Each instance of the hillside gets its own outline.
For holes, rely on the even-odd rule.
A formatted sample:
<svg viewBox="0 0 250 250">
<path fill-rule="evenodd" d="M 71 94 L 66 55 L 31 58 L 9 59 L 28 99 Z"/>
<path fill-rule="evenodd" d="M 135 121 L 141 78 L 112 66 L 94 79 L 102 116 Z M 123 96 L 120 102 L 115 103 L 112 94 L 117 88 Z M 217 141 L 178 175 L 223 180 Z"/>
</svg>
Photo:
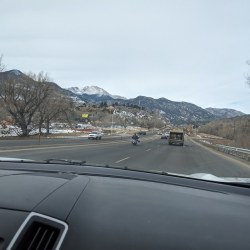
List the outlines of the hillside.
<svg viewBox="0 0 250 250">
<path fill-rule="evenodd" d="M 4 71 L 6 72 L 0 72 L 0 80 L 6 80 L 11 79 L 20 83 L 26 82 L 28 81 L 35 84 L 35 81 L 25 74 L 18 70 L 14 69 L 15 70 Z M 49 83 L 52 87 L 58 94 L 72 98 L 75 102 L 82 102 L 82 98 L 70 91 L 66 89 L 62 88 L 57 84 L 53 82 L 49 82 Z"/>
<path fill-rule="evenodd" d="M 146 110 L 152 112 L 160 113 L 164 118 L 168 120 L 172 123 L 177 125 L 190 124 L 194 124 L 195 123 L 200 125 L 213 120 L 243 115 L 243 113 L 236 110 L 228 109 L 220 109 L 212 108 L 204 109 L 194 104 L 186 102 L 177 102 L 169 100 L 165 98 L 154 99 L 154 98 L 143 96 L 139 96 L 135 98 L 127 99 L 123 97 L 115 96 L 109 93 L 103 89 L 96 86 L 87 86 L 80 89 L 76 87 L 68 88 L 67 90 L 71 91 L 81 99 L 87 103 L 95 104 L 99 104 L 105 102 L 109 105 L 119 104 L 120 105 L 132 105 L 137 106 Z"/>
<path fill-rule="evenodd" d="M 207 122 L 218 119 L 232 117 L 236 116 L 243 115 L 243 113 L 236 110 L 228 109 L 220 109 L 210 108 L 204 109 L 194 104 L 186 102 L 177 102 L 169 100 L 165 98 L 154 99 L 154 98 L 143 96 L 139 96 L 135 98 L 127 99 L 124 97 L 113 95 L 109 93 L 103 89 L 96 86 L 86 86 L 82 88 L 74 87 L 66 89 L 62 88 L 57 84 L 53 82 L 49 82 L 57 92 L 63 96 L 69 97 L 78 105 L 84 103 L 88 105 L 99 105 L 102 103 L 107 103 L 105 104 L 110 105 L 131 106 L 138 107 L 147 111 L 148 112 L 153 112 L 161 115 L 161 117 L 175 125 L 192 124 L 197 123 L 195 124 L 201 125 Z M 18 79 L 21 82 L 30 79 L 29 77 L 18 70 L 12 70 L 0 73 L 0 78 L 6 78 L 10 77 Z"/>
<path fill-rule="evenodd" d="M 227 118 L 231 118 L 233 117 L 245 115 L 244 113 L 233 109 L 221 108 L 213 108 L 209 107 L 211 108 L 206 108 L 207 111 L 214 115 L 219 119 Z"/>
<path fill-rule="evenodd" d="M 136 97 L 138 98 L 131 99 L 126 102 L 139 105 L 146 108 L 148 110 L 152 110 L 156 112 L 159 112 L 171 122 L 178 125 L 182 124 L 186 124 L 198 122 L 204 122 L 209 121 L 215 119 L 214 115 L 213 115 L 207 111 L 198 106 L 191 103 L 185 102 L 176 102 L 163 98 L 156 99 L 148 97 L 140 96 Z"/>
<path fill-rule="evenodd" d="M 153 128 L 162 128 L 166 126 L 171 126 L 168 120 L 165 119 L 159 114 L 154 113 L 139 109 L 138 107 L 132 107 L 118 106 L 120 105 L 114 107 L 110 106 L 108 107 L 102 104 L 98 105 L 88 106 L 82 106 L 77 108 L 76 113 L 77 117 L 78 117 L 77 121 L 82 122 L 89 122 L 95 126 L 107 127 L 110 128 L 112 124 L 113 127 L 126 128 L 132 126 L 150 129 Z M 88 114 L 88 118 L 81 118 L 81 114 Z"/>
<path fill-rule="evenodd" d="M 80 96 L 88 103 L 95 103 L 99 104 L 105 101 L 109 105 L 135 106 L 148 111 L 149 112 L 153 112 L 161 114 L 161 116 L 168 120 L 172 123 L 177 125 L 193 123 L 202 123 L 216 119 L 214 115 L 198 106 L 190 103 L 184 102 L 175 102 L 164 98 L 156 99 L 149 97 L 141 96 L 131 99 L 123 100 L 125 99 L 113 99 L 109 96 L 103 96 L 87 95 L 85 94 Z"/>
<path fill-rule="evenodd" d="M 250 148 L 250 115 L 246 115 L 242 116 L 231 118 L 220 120 L 213 121 L 206 124 L 206 125 L 202 126 L 199 128 L 199 132 L 208 134 L 222 137 L 231 141 L 231 145 L 233 146 L 246 148 Z"/>
</svg>

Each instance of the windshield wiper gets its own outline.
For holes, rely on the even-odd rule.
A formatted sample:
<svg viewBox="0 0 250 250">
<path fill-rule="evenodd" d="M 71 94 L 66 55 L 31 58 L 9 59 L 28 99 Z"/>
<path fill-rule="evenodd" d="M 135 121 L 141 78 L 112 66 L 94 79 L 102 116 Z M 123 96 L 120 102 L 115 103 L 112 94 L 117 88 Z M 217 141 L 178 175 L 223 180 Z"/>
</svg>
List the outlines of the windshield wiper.
<svg viewBox="0 0 250 250">
<path fill-rule="evenodd" d="M 81 161 L 77 160 L 62 159 L 50 158 L 52 159 L 47 159 L 43 161 L 46 163 L 64 163 L 72 165 L 85 165 L 86 163 L 86 161 L 82 160 L 84 161 L 80 160 Z"/>
</svg>

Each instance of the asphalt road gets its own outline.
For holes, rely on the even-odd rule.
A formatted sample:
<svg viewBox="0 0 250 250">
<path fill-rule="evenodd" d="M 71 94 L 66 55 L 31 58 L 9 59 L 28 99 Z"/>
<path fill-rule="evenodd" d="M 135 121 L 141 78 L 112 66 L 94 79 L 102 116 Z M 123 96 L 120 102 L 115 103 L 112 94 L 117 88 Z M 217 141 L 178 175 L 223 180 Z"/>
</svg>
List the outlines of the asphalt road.
<svg viewBox="0 0 250 250">
<path fill-rule="evenodd" d="M 36 140 L 0 140 L 0 157 L 12 157 L 38 160 L 42 160 L 54 158 L 61 159 L 84 160 L 88 163 L 125 167 L 141 170 L 148 170 L 163 171 L 182 174 L 207 173 L 222 177 L 246 177 L 250 178 L 250 163 L 244 162 L 238 160 L 206 148 L 198 144 L 187 138 L 183 147 L 179 146 L 168 145 L 167 140 L 161 140 L 158 135 L 141 137 L 141 142 L 138 146 L 133 146 L 128 138 L 117 137 L 115 138 L 103 138 L 103 140 L 94 141 L 85 139 L 87 138 L 72 137 L 57 139 L 42 140 L 40 143 Z"/>
</svg>

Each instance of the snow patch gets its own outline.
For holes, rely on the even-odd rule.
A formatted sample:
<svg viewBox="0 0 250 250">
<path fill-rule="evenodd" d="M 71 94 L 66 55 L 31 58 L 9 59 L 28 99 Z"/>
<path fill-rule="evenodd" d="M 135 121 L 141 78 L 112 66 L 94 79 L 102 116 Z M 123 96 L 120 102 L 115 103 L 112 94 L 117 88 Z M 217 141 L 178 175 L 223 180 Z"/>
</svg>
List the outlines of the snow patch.
<svg viewBox="0 0 250 250">
<path fill-rule="evenodd" d="M 13 69 L 15 70 L 11 70 L 10 73 L 16 75 L 17 76 L 21 75 L 21 72 L 19 70 Z"/>
<path fill-rule="evenodd" d="M 89 95 L 96 95 L 100 97 L 103 96 L 109 96 L 113 98 L 114 99 L 125 99 L 127 98 L 117 95 L 112 95 L 105 90 L 97 86 L 86 86 L 81 89 L 78 87 L 71 87 L 67 89 L 75 94 L 80 95 L 86 94 Z"/>
</svg>

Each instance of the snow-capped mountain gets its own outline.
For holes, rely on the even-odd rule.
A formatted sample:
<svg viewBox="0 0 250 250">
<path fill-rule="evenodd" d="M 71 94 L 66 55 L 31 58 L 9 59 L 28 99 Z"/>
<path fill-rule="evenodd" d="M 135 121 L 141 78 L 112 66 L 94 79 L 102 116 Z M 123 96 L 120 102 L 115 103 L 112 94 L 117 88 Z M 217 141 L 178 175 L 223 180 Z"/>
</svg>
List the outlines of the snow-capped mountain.
<svg viewBox="0 0 250 250">
<path fill-rule="evenodd" d="M 128 106 L 131 105 L 143 107 L 147 110 L 150 111 L 160 112 L 161 115 L 166 118 L 170 121 L 175 124 L 187 124 L 197 122 L 203 122 L 230 117 L 244 114 L 238 111 L 226 109 L 215 109 L 211 108 L 205 109 L 191 103 L 183 102 L 176 102 L 163 98 L 156 99 L 149 97 L 143 96 L 139 96 L 135 98 L 130 99 L 126 99 L 121 97 L 112 95 L 103 89 L 99 87 L 95 86 L 87 86 L 81 89 L 77 87 L 69 88 L 68 90 L 79 96 L 82 99 L 88 102 L 95 103 L 106 102 L 110 105 L 113 103 L 117 103 L 120 105 L 124 105 Z"/>
<path fill-rule="evenodd" d="M 112 95 L 105 90 L 97 86 L 86 86 L 81 89 L 78 87 L 72 87 L 67 89 L 75 94 L 80 95 L 95 95 L 99 97 L 106 96 L 108 96 L 114 99 L 125 99 L 127 98 L 123 97 L 116 95 Z"/>
<path fill-rule="evenodd" d="M 236 110 L 224 109 L 216 109 L 212 108 L 204 109 L 191 103 L 183 102 L 176 102 L 163 98 L 156 99 L 144 96 L 140 96 L 130 99 L 113 95 L 101 88 L 96 86 L 87 86 L 83 88 L 73 87 L 66 89 L 61 88 L 60 86 L 53 82 L 49 82 L 53 89 L 61 95 L 72 99 L 74 103 L 82 105 L 82 103 L 98 105 L 105 103 L 109 105 L 128 107 L 132 107 L 136 109 L 143 110 L 149 112 L 154 112 L 160 115 L 160 116 L 174 124 L 192 124 L 200 122 L 201 124 L 204 122 L 235 116 L 241 116 L 243 113 Z M 20 85 L 27 80 L 36 83 L 34 81 L 20 71 L 16 70 L 12 70 L 4 72 L 0 72 L 0 82 L 10 78 L 20 82 Z"/>
</svg>

